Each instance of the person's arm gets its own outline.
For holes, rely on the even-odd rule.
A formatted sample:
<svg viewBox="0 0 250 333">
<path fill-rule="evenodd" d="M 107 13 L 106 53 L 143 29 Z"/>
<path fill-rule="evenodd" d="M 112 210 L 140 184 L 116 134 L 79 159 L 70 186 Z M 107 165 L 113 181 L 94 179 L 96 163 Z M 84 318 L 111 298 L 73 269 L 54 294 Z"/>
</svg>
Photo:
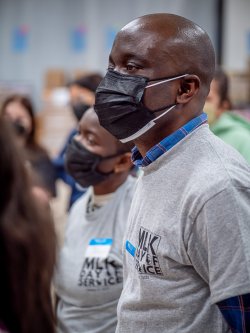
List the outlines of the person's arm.
<svg viewBox="0 0 250 333">
<path fill-rule="evenodd" d="M 241 295 L 229 298 L 219 302 L 217 304 L 222 314 L 229 326 L 233 333 L 245 333 L 250 332 L 250 294 L 244 294 L 246 295 Z"/>
</svg>

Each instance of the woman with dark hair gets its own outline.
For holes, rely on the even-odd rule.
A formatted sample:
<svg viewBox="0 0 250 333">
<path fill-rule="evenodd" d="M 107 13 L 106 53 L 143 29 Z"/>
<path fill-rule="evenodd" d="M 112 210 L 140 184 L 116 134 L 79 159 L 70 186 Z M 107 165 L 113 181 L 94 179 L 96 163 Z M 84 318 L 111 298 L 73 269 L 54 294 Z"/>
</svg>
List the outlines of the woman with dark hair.
<svg viewBox="0 0 250 333">
<path fill-rule="evenodd" d="M 48 197 L 55 196 L 55 171 L 52 163 L 46 151 L 37 141 L 37 128 L 34 110 L 31 102 L 28 97 L 20 95 L 10 95 L 4 102 L 1 109 L 1 113 L 10 121 L 16 135 L 16 140 L 19 146 L 24 149 L 25 156 L 31 167 L 34 177 L 34 181 L 38 187 L 43 189 L 47 193 Z"/>
<path fill-rule="evenodd" d="M 4 102 L 2 106 L 2 113 L 10 119 L 18 137 L 19 143 L 22 145 L 27 146 L 33 149 L 38 149 L 41 147 L 37 143 L 35 138 L 36 130 L 36 124 L 34 112 L 33 107 L 29 98 L 21 95 L 16 94 L 8 97 Z"/>
<path fill-rule="evenodd" d="M 19 150 L 16 146 L 5 119 L 0 116 L 0 183 L 1 187 L 0 198 L 0 265 L 1 269 L 0 280 L 0 332 L 21 333 L 54 333 L 53 313 L 50 295 L 50 287 L 55 259 L 55 235 L 48 207 L 41 204 L 32 192 L 27 173 Z"/>
</svg>

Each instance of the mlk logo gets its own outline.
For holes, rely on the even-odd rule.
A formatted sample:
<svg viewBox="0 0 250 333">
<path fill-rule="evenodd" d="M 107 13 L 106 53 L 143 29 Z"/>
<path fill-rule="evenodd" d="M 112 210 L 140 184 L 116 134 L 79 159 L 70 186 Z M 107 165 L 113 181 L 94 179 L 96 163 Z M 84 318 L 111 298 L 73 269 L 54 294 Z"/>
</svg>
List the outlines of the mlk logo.
<svg viewBox="0 0 250 333">
<path fill-rule="evenodd" d="M 139 233 L 138 246 L 135 255 L 136 268 L 140 274 L 163 275 L 160 266 L 159 261 L 157 255 L 157 250 L 160 243 L 161 237 L 141 227 Z"/>
</svg>

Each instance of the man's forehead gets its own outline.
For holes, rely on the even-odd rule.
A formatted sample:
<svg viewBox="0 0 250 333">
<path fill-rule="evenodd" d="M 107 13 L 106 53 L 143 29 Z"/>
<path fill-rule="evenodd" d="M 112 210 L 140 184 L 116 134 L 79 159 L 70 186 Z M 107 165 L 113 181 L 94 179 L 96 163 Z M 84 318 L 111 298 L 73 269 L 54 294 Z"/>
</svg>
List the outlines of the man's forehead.
<svg viewBox="0 0 250 333">
<path fill-rule="evenodd" d="M 140 18 L 136 19 L 130 22 L 123 27 L 120 31 L 121 33 L 124 32 L 128 32 L 128 31 L 132 33 L 136 31 L 141 28 L 142 28 L 142 24 L 140 23 L 140 19 L 138 19 Z"/>
<path fill-rule="evenodd" d="M 142 32 L 147 30 L 152 32 L 157 30 L 159 32 L 168 27 L 169 24 L 167 19 L 160 15 L 161 16 L 160 20 L 158 15 L 148 15 L 137 18 L 130 22 L 121 29 L 121 32 L 128 31 L 132 32 L 130 33 L 135 33 L 136 31 L 140 31 Z M 172 27 L 173 25 L 173 21 L 171 25 Z"/>
<path fill-rule="evenodd" d="M 130 39 L 135 40 L 142 39 L 146 39 L 149 41 L 150 39 L 154 40 L 157 38 L 162 39 L 160 38 L 165 38 L 166 40 L 168 33 L 168 29 L 158 29 L 152 25 L 147 25 L 142 23 L 141 24 L 139 20 L 138 21 L 134 21 L 124 27 L 118 32 L 117 37 L 120 39 Z"/>
<path fill-rule="evenodd" d="M 85 131 L 94 135 L 98 137 L 102 129 L 99 123 L 98 117 L 96 115 L 93 109 L 91 108 L 92 109 L 88 109 L 84 114 L 79 123 L 79 129 L 81 132 Z"/>
<path fill-rule="evenodd" d="M 98 118 L 93 106 L 91 106 L 91 108 L 90 106 L 84 114 L 84 116 L 88 117 L 88 118 L 93 120 L 94 121 L 100 122 L 98 120 Z"/>
<path fill-rule="evenodd" d="M 118 33 L 113 45 L 111 52 L 111 58 L 117 54 L 125 56 L 123 57 L 128 57 L 133 56 L 131 57 L 136 58 L 139 60 L 143 60 L 148 59 L 148 56 L 151 56 L 153 53 L 159 55 L 161 51 L 165 52 L 168 44 L 168 39 L 157 33 L 153 31 L 133 30 L 134 31 L 128 30 L 123 30 Z"/>
<path fill-rule="evenodd" d="M 157 36 L 161 38 L 167 38 L 179 34 L 180 30 L 182 30 L 183 26 L 177 24 L 175 20 L 167 18 L 167 17 L 160 15 L 160 17 L 157 15 L 149 15 L 142 17 L 138 18 L 130 22 L 121 29 L 120 32 L 121 34 L 125 33 L 134 35 L 135 34 L 144 35 L 148 35 Z M 186 30 L 189 27 L 185 26 L 185 27 Z"/>
</svg>

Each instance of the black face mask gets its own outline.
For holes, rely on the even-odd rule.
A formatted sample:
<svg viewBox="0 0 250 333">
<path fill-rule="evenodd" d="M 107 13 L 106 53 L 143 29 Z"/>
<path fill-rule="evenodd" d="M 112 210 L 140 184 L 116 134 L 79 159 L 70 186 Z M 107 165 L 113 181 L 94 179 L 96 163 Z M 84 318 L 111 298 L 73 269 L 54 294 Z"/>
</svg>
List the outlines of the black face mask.
<svg viewBox="0 0 250 333">
<path fill-rule="evenodd" d="M 85 112 L 91 107 L 90 105 L 82 103 L 73 103 L 75 104 L 71 104 L 71 107 L 75 116 L 77 120 L 77 121 L 81 121 L 80 120 Z"/>
<path fill-rule="evenodd" d="M 116 154 L 105 157 L 95 154 L 86 149 L 81 143 L 73 139 L 68 145 L 65 156 L 65 163 L 66 169 L 71 176 L 75 179 L 77 183 L 84 187 L 87 187 L 91 185 L 95 185 L 107 179 L 110 175 L 114 173 L 113 171 L 108 173 L 104 173 L 97 171 L 97 167 L 101 161 L 114 157 L 118 156 L 122 153 L 116 153 Z"/>
<path fill-rule="evenodd" d="M 155 125 L 155 121 L 174 108 L 177 104 L 173 104 L 165 106 L 156 110 L 150 110 L 143 105 L 142 99 L 145 89 L 149 88 L 156 85 L 181 78 L 188 74 L 185 74 L 170 78 L 160 78 L 152 80 L 142 76 L 134 76 L 121 74 L 109 69 L 98 87 L 96 91 L 96 96 L 94 108 L 98 116 L 100 124 L 113 135 L 122 142 L 124 143 L 135 139 L 143 134 Z M 165 110 L 160 116 L 156 117 L 154 113 Z M 160 81 L 149 85 L 148 83 L 154 81 Z"/>
</svg>

